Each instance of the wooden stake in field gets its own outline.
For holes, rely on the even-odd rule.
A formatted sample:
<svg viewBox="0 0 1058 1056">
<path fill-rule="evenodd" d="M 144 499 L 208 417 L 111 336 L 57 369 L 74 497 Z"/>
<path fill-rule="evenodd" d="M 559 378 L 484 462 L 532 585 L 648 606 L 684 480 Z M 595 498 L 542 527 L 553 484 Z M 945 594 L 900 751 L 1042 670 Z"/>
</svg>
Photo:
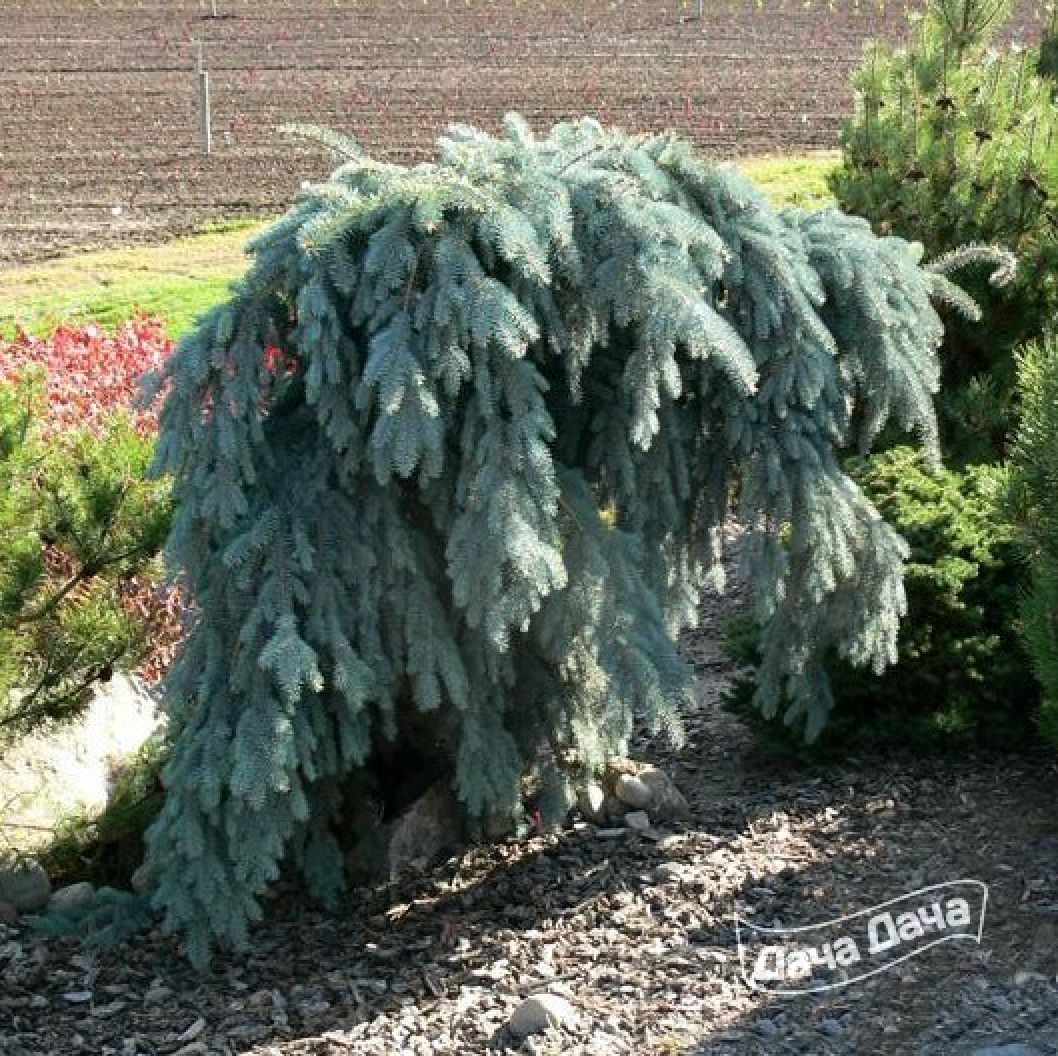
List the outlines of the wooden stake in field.
<svg viewBox="0 0 1058 1056">
<path fill-rule="evenodd" d="M 203 62 L 202 42 L 198 41 L 198 66 L 197 70 L 198 88 L 198 109 L 200 134 L 203 152 L 208 156 L 212 151 L 211 110 L 210 81 L 209 73 L 204 69 Z"/>
</svg>

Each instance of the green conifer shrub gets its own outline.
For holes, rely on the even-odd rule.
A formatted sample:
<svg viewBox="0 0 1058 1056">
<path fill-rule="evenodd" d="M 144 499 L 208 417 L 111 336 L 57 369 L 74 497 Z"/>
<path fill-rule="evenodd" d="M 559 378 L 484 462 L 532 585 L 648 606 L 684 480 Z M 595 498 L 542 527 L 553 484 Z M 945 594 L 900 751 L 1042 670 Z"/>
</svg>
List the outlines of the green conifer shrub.
<svg viewBox="0 0 1058 1056">
<path fill-rule="evenodd" d="M 730 699 L 732 708 L 755 725 L 766 749 L 795 755 L 841 753 L 854 749 L 904 747 L 925 751 L 987 747 L 1007 749 L 1031 743 L 1034 737 L 1039 695 L 1018 631 L 1018 611 L 1026 580 L 1014 529 L 1006 512 L 1007 472 L 999 466 L 970 466 L 961 471 L 928 471 L 917 450 L 901 447 L 868 458 L 850 460 L 850 474 L 874 506 L 911 547 L 904 575 L 908 609 L 898 636 L 899 660 L 876 679 L 865 679 L 860 671 L 834 656 L 827 666 L 836 703 L 833 716 L 811 752 L 804 753 L 802 730 L 762 723 L 751 703 L 753 684 L 750 678 L 737 685 Z M 738 660 L 752 665 L 757 659 L 757 631 L 750 620 L 735 621 L 729 632 L 729 649 Z"/>
<path fill-rule="evenodd" d="M 138 618 L 129 601 L 128 584 L 152 569 L 170 526 L 169 486 L 144 479 L 154 442 L 140 434 L 131 418 L 118 412 L 92 428 L 44 431 L 43 377 L 31 371 L 0 383 L 0 604 L 0 752 L 4 741 L 76 716 L 90 700 L 93 686 L 119 668 L 133 666 L 147 649 L 150 627 Z"/>
<path fill-rule="evenodd" d="M 168 548 L 200 615 L 165 683 L 173 739 L 162 812 L 148 834 L 147 870 L 155 903 L 201 965 L 215 940 L 240 948 L 283 861 L 300 870 L 313 894 L 334 901 L 343 889 L 342 788 L 369 767 L 433 770 L 452 783 L 469 815 L 518 812 L 526 772 L 534 776 L 545 815 L 567 803 L 572 782 L 624 748 L 635 718 L 677 736 L 692 682 L 673 635 L 695 619 L 700 589 L 722 587 L 721 526 L 736 492 L 764 646 L 755 699 L 818 732 L 831 708 L 823 662 L 832 653 L 879 671 L 895 660 L 906 546 L 842 468 L 847 445 L 867 447 L 887 422 L 918 434 L 929 458 L 937 458 L 933 405 L 942 328 L 933 299 L 976 315 L 976 307 L 945 273 L 993 254 L 971 251 L 924 268 L 920 248 L 832 210 L 778 212 L 735 170 L 707 165 L 677 138 L 634 138 L 587 120 L 558 126 L 540 141 L 513 115 L 501 139 L 458 125 L 441 141 L 439 161 L 410 168 L 376 162 L 333 135 L 348 161 L 250 246 L 255 260 L 229 302 L 207 315 L 170 360 L 155 471 L 171 474 L 178 504 Z"/>
<path fill-rule="evenodd" d="M 909 46 L 898 51 L 881 44 L 870 46 L 855 80 L 856 112 L 842 130 L 843 159 L 830 181 L 840 207 L 869 219 L 879 233 L 893 233 L 922 241 L 929 256 L 974 243 L 999 244 L 1014 252 L 1019 262 L 1017 280 L 999 288 L 989 285 L 986 274 L 967 274 L 965 288 L 984 309 L 985 325 L 973 326 L 945 312 L 946 338 L 941 353 L 943 391 L 938 407 L 945 453 L 963 463 L 990 461 L 1001 455 L 1014 419 L 1014 348 L 1040 335 L 1058 308 L 1058 123 L 1053 80 L 1036 70 L 1051 60 L 1036 47 L 994 46 L 991 37 L 1010 14 L 1008 0 L 931 0 Z"/>
<path fill-rule="evenodd" d="M 1022 605 L 1022 633 L 1043 692 L 1042 730 L 1051 742 L 1058 745 L 1058 339 L 1051 335 L 1023 350 L 1018 361 L 1021 416 L 1012 451 L 1013 478 L 1012 505 L 1030 568 L 1030 584 Z"/>
<path fill-rule="evenodd" d="M 1052 81 L 1058 78 L 1058 5 L 1050 4 L 1050 14 L 1041 34 L 1037 59 L 1036 68 L 1039 75 Z"/>
</svg>

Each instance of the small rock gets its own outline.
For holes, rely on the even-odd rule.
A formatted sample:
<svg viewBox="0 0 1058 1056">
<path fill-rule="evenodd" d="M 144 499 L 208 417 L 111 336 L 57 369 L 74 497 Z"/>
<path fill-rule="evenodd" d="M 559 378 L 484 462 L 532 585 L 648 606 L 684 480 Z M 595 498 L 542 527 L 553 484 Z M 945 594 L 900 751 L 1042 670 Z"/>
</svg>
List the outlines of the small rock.
<svg viewBox="0 0 1058 1056">
<path fill-rule="evenodd" d="M 146 864 L 142 864 L 133 872 L 130 878 L 130 884 L 134 892 L 142 894 L 148 890 L 149 884 L 149 877 Z"/>
<path fill-rule="evenodd" d="M 513 1012 L 508 1022 L 508 1028 L 513 1035 L 520 1039 L 543 1031 L 552 1026 L 568 1027 L 576 1023 L 576 1013 L 572 1005 L 563 997 L 550 993 L 538 993 L 526 998 Z"/>
<path fill-rule="evenodd" d="M 990 1045 L 973 1050 L 970 1056 L 1043 1056 L 1040 1050 L 1028 1045 L 1020 1043 L 1009 1043 L 1011 1044 Z"/>
<path fill-rule="evenodd" d="M 57 889 L 51 896 L 47 906 L 48 912 L 65 912 L 84 908 L 91 905 L 95 901 L 96 891 L 93 885 L 87 882 L 80 882 Z"/>
<path fill-rule="evenodd" d="M 630 811 L 624 817 L 624 821 L 626 826 L 636 831 L 643 832 L 651 827 L 651 820 L 649 816 L 645 811 L 640 810 L 638 811 Z"/>
<path fill-rule="evenodd" d="M 689 815 L 690 809 L 686 799 L 680 790 L 665 772 L 652 766 L 643 770 L 636 776 L 649 789 L 651 797 L 651 814 L 657 820 L 673 820 L 685 818 Z"/>
<path fill-rule="evenodd" d="M 19 911 L 11 902 L 5 901 L 0 901 L 0 924 L 11 926 L 17 925 L 19 918 Z"/>
<path fill-rule="evenodd" d="M 51 895 L 51 884 L 47 873 L 34 859 L 23 859 L 12 864 L 0 867 L 0 900 L 9 903 L 21 913 L 35 913 L 46 906 Z"/>
<path fill-rule="evenodd" d="M 1018 971 L 1014 977 L 1014 985 L 1018 987 L 1023 987 L 1034 982 L 1047 982 L 1047 977 L 1038 972 L 1028 971 Z"/>
<path fill-rule="evenodd" d="M 605 821 L 604 805 L 606 796 L 603 789 L 597 783 L 590 783 L 582 788 L 578 793 L 577 802 L 578 809 L 584 818 L 593 823 L 600 823 Z"/>
<path fill-rule="evenodd" d="M 658 866 L 655 871 L 657 878 L 663 882 L 676 882 L 680 880 L 682 876 L 682 869 L 678 864 L 670 862 L 665 862 Z"/>
<path fill-rule="evenodd" d="M 620 774 L 615 781 L 614 791 L 617 798 L 634 810 L 644 810 L 652 805 L 653 796 L 650 787 L 636 774 Z"/>
<path fill-rule="evenodd" d="M 657 847 L 659 851 L 666 853 L 672 850 L 684 842 L 685 837 L 680 834 L 674 834 L 670 833 L 662 836 L 657 842 Z"/>
<path fill-rule="evenodd" d="M 173 996 L 174 992 L 172 989 L 163 985 L 154 985 L 148 990 L 144 996 L 144 1001 L 149 1004 L 160 1003 Z"/>
</svg>

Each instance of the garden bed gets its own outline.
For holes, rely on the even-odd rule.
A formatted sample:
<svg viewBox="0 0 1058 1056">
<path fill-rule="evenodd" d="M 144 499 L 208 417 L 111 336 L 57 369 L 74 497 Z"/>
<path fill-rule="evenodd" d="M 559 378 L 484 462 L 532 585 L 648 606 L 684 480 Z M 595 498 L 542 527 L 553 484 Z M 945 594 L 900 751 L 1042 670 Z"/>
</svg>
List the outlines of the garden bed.
<svg viewBox="0 0 1058 1056">
<path fill-rule="evenodd" d="M 745 730 L 717 705 L 728 675 L 717 634 L 731 602 L 709 608 L 703 627 L 684 642 L 700 674 L 701 710 L 690 723 L 691 742 L 677 754 L 660 743 L 640 741 L 633 752 L 662 764 L 688 795 L 692 816 L 657 839 L 575 823 L 559 833 L 473 849 L 395 884 L 354 892 L 343 915 L 326 915 L 285 894 L 275 901 L 246 958 L 219 958 L 211 979 L 195 976 L 170 940 L 155 932 L 115 951 L 87 952 L 68 940 L 39 940 L 25 929 L 0 933 L 0 1051 L 7 1056 L 90 1053 L 255 1053 L 261 1056 L 477 1052 L 506 1044 L 501 1029 L 522 996 L 541 989 L 567 995 L 581 1016 L 575 1029 L 537 1035 L 510 1051 L 542 1053 L 834 1054 L 917 1053 L 951 1056 L 1003 1039 L 1031 1041 L 1038 1053 L 1058 1053 L 1058 840 L 1053 811 L 1054 762 L 1046 757 L 974 756 L 945 760 L 862 759 L 821 771 L 761 765 Z M 760 922 L 813 923 L 872 906 L 921 887 L 967 877 L 987 882 L 990 892 L 982 944 L 946 943 L 873 979 L 822 994 L 786 998 L 750 991 L 740 977 L 732 918 L 736 909 Z"/>
</svg>

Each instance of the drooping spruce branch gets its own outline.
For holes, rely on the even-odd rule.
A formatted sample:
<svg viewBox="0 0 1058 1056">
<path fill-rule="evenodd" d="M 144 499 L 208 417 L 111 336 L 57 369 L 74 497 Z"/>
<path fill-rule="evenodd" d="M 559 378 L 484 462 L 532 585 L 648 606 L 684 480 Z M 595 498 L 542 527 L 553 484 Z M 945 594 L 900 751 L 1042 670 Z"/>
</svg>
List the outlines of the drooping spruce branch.
<svg viewBox="0 0 1058 1056">
<path fill-rule="evenodd" d="M 822 660 L 830 649 L 877 670 L 895 659 L 905 547 L 842 470 L 841 452 L 856 439 L 866 446 L 892 421 L 934 447 L 939 321 L 930 300 L 957 296 L 947 276 L 924 268 L 914 248 L 835 211 L 777 211 L 735 170 L 705 165 L 683 141 L 631 137 L 588 120 L 559 126 L 538 142 L 520 118 L 508 117 L 504 139 L 459 126 L 441 141 L 438 163 L 405 168 L 354 157 L 251 245 L 255 261 L 229 303 L 210 313 L 170 362 L 156 469 L 173 475 L 179 506 L 169 547 L 201 614 L 166 687 L 175 738 L 164 809 L 148 838 L 155 901 L 202 964 L 215 940 L 241 945 L 284 856 L 294 859 L 315 891 L 332 897 L 342 888 L 341 850 L 334 836 L 342 780 L 417 716 L 469 813 L 518 810 L 522 777 L 531 767 L 556 803 L 577 767 L 587 772 L 624 746 L 636 715 L 677 735 L 691 680 L 673 636 L 694 620 L 701 589 L 722 587 L 721 527 L 736 494 L 765 645 L 757 699 L 766 712 L 790 701 L 787 718 L 817 732 L 830 706 Z M 292 367 L 275 371 L 275 347 Z"/>
</svg>

